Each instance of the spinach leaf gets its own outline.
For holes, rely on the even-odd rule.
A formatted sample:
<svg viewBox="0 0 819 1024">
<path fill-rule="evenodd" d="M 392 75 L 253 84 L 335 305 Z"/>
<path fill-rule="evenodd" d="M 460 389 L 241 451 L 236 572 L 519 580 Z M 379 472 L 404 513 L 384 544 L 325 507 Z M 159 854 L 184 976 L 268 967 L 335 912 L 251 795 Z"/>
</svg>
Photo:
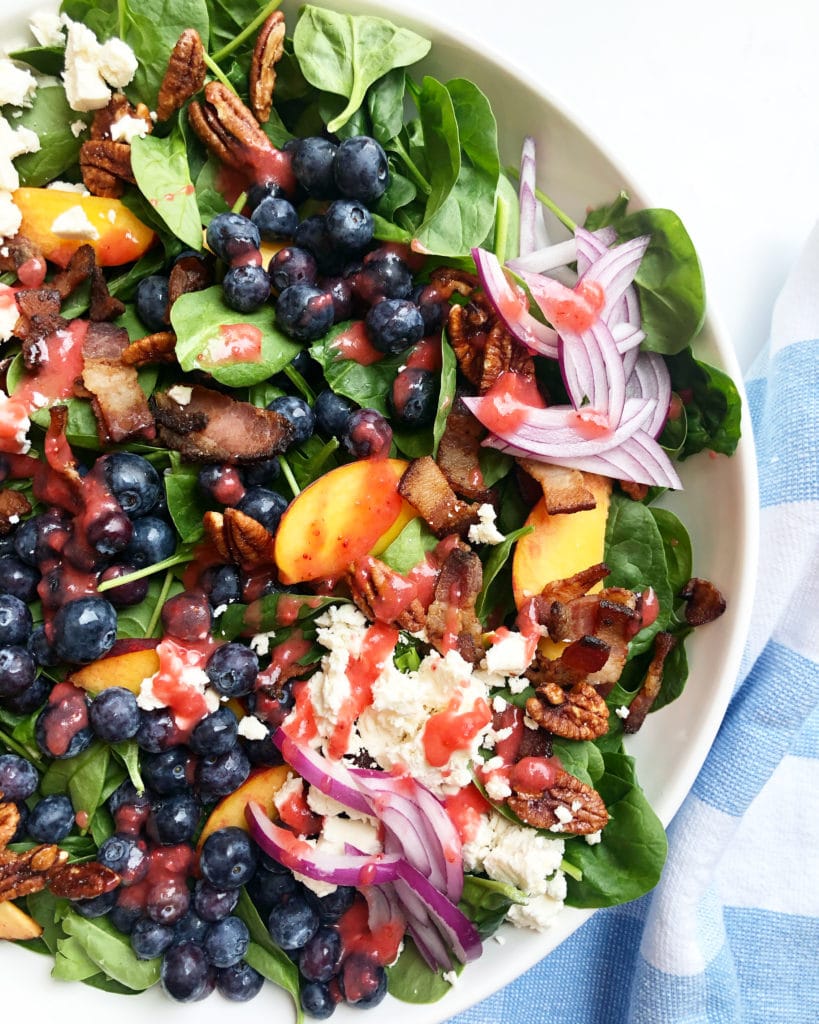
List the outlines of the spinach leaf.
<svg viewBox="0 0 819 1024">
<path fill-rule="evenodd" d="M 265 380 L 289 364 L 301 348 L 275 327 L 269 306 L 250 314 L 242 314 L 230 309 L 224 301 L 222 287 L 216 285 L 204 290 L 180 296 L 171 309 L 171 324 L 177 335 L 176 354 L 182 370 L 204 369 L 219 382 L 233 388 L 248 387 Z M 226 327 L 245 328 L 250 331 L 258 331 L 261 336 L 261 358 L 255 361 L 229 363 L 210 365 L 200 359 L 211 344 L 219 345 Z"/>
<path fill-rule="evenodd" d="M 102 971 L 109 978 L 134 991 L 141 991 L 151 987 L 159 980 L 161 957 L 150 960 L 139 960 L 133 951 L 128 937 L 122 934 L 105 918 L 86 919 L 69 909 L 62 918 L 62 927 L 69 939 L 59 944 L 60 953 L 65 957 L 70 945 L 72 963 L 84 970 L 86 961 L 94 966 L 93 974 Z"/>
<path fill-rule="evenodd" d="M 254 19 L 259 14 L 261 3 L 257 0 L 208 0 L 208 9 L 210 17 L 210 33 L 208 49 L 214 54 L 227 45 L 231 44 L 234 40 Z M 252 48 L 255 42 L 255 34 L 245 43 L 245 49 Z"/>
<path fill-rule="evenodd" d="M 400 366 L 405 363 L 406 357 L 404 353 L 388 356 L 369 365 L 363 365 L 355 360 L 340 358 L 335 342 L 339 335 L 350 328 L 350 322 L 344 322 L 333 327 L 327 335 L 313 343 L 309 353 L 322 367 L 328 386 L 335 392 L 352 400 L 362 407 L 373 408 L 388 416 L 387 397 Z"/>
<path fill-rule="evenodd" d="M 140 770 L 140 749 L 134 740 L 117 742 L 110 747 L 126 771 L 131 782 L 140 794 L 145 789 Z"/>
<path fill-rule="evenodd" d="M 604 558 L 611 570 L 606 585 L 622 587 L 638 592 L 653 586 L 659 602 L 660 610 L 656 620 L 651 626 L 642 629 L 630 643 L 630 654 L 640 653 L 650 646 L 656 633 L 669 623 L 673 607 L 673 595 L 670 587 L 663 538 L 654 516 L 646 506 L 622 495 L 614 494 L 611 500 L 605 534 Z"/>
<path fill-rule="evenodd" d="M 667 847 L 665 832 L 636 781 L 632 758 L 623 754 L 610 752 L 603 755 L 606 770 L 596 787 L 608 806 L 610 818 L 603 832 L 603 842 L 590 846 L 581 837 L 567 841 L 565 859 L 583 872 L 581 881 L 567 876 L 568 893 L 566 904 L 578 907 L 598 907 L 611 906 L 638 898 L 653 888 L 659 879 L 665 859 Z"/>
<path fill-rule="evenodd" d="M 127 271 L 112 278 L 108 282 L 109 293 L 125 302 L 129 302 L 133 299 L 140 281 L 147 276 L 161 272 L 165 265 L 165 256 L 160 248 L 152 248 L 136 261 Z"/>
<path fill-rule="evenodd" d="M 64 981 L 83 981 L 94 976 L 99 972 L 99 968 L 86 952 L 81 942 L 70 935 L 58 939 L 54 965 L 52 969 L 52 977 Z"/>
<path fill-rule="evenodd" d="M 165 473 L 164 482 L 169 513 L 183 543 L 195 543 L 201 539 L 204 533 L 203 518 L 207 505 L 198 486 L 199 472 L 197 468 L 189 464 L 181 464 L 178 459 L 170 471 Z"/>
<path fill-rule="evenodd" d="M 685 584 L 692 576 L 693 568 L 691 540 L 686 528 L 675 514 L 665 509 L 651 507 L 650 511 L 655 520 L 663 542 L 672 600 L 677 597 Z"/>
<path fill-rule="evenodd" d="M 423 519 L 419 517 L 415 517 L 407 523 L 398 535 L 379 557 L 384 562 L 399 573 L 406 573 L 423 560 L 427 552 L 434 550 L 438 543 L 437 539 Z"/>
<path fill-rule="evenodd" d="M 436 1002 L 445 996 L 451 989 L 451 984 L 444 979 L 440 971 L 433 972 L 422 958 L 413 941 L 408 938 L 396 962 L 387 968 L 387 989 L 390 995 L 404 1002 L 415 1004 L 424 1004 Z M 462 965 L 458 965 L 457 972 L 463 970 Z"/>
<path fill-rule="evenodd" d="M 740 438 L 741 401 L 735 384 L 724 372 L 694 358 L 690 348 L 666 359 L 670 374 L 673 390 L 681 397 L 686 421 L 685 437 L 679 449 L 679 459 L 684 459 L 703 450 L 710 450 L 727 455 L 733 454 Z M 668 426 L 659 439 L 665 445 L 670 437 Z"/>
<path fill-rule="evenodd" d="M 457 362 L 453 350 L 444 334 L 441 341 L 442 364 L 440 374 L 440 387 L 437 412 L 433 425 L 433 457 L 437 457 L 439 444 L 446 427 L 446 422 L 453 405 L 455 397 L 457 366 Z"/>
<path fill-rule="evenodd" d="M 58 939 L 66 937 L 57 918 L 57 913 L 59 902 L 46 888 L 39 892 L 31 894 L 26 898 L 26 910 L 43 929 L 41 938 L 52 955 L 56 952 Z"/>
<path fill-rule="evenodd" d="M 592 787 L 596 787 L 597 781 L 602 777 L 605 767 L 602 753 L 594 743 L 587 741 L 574 741 L 566 740 L 555 737 L 552 743 L 553 754 L 559 759 L 564 770 Z"/>
<path fill-rule="evenodd" d="M 534 527 L 524 526 L 507 534 L 502 542 L 493 546 L 484 564 L 482 588 L 476 603 L 476 613 L 483 622 L 493 608 L 493 590 L 492 585 L 510 558 L 516 541 L 521 537 L 532 532 Z"/>
<path fill-rule="evenodd" d="M 367 106 L 370 118 L 372 135 L 383 146 L 400 134 L 403 127 L 404 119 L 404 99 L 406 88 L 406 73 L 401 66 L 390 70 L 372 85 L 367 94 Z"/>
<path fill-rule="evenodd" d="M 461 168 L 461 149 L 457 118 L 453 98 L 443 83 L 430 76 L 425 76 L 416 99 L 419 115 L 419 124 L 422 134 L 422 143 L 428 167 L 429 192 L 427 196 L 423 222 L 418 231 L 418 235 L 425 230 L 442 207 L 457 182 Z"/>
<path fill-rule="evenodd" d="M 144 600 L 138 604 L 121 609 L 118 613 L 117 632 L 119 639 L 141 639 L 146 637 L 148 628 L 154 616 L 155 610 L 163 590 L 163 573 L 154 577 L 149 584 L 148 592 Z M 171 588 L 166 594 L 166 598 L 173 596 L 182 590 L 181 585 L 175 581 Z"/>
<path fill-rule="evenodd" d="M 288 451 L 286 458 L 298 486 L 303 489 L 338 464 L 335 452 L 340 445 L 335 437 L 324 443 L 316 434 L 307 440 L 297 447 Z"/>
<path fill-rule="evenodd" d="M 302 9 L 293 37 L 293 48 L 303 74 L 309 83 L 318 89 L 345 97 L 348 101 L 341 113 L 326 125 L 329 133 L 336 133 L 360 107 L 370 86 L 393 68 L 404 67 L 423 58 L 430 49 L 430 42 L 415 33 L 377 17 L 348 15 L 308 5 Z"/>
<path fill-rule="evenodd" d="M 409 459 L 419 458 L 429 453 L 432 446 L 432 427 L 419 429 L 393 430 L 393 441 L 398 451 Z"/>
<path fill-rule="evenodd" d="M 512 905 L 525 905 L 528 901 L 527 895 L 513 885 L 466 873 L 464 879 L 464 889 L 458 906 L 475 924 L 482 938 L 490 936 L 496 931 L 505 918 Z"/>
<path fill-rule="evenodd" d="M 32 45 L 14 50 L 8 55 L 13 59 L 29 65 L 44 75 L 59 77 L 64 67 L 65 47 L 61 45 L 52 45 L 46 46 Z"/>
<path fill-rule="evenodd" d="M 492 241 L 492 248 L 502 264 L 517 256 L 520 250 L 520 214 L 518 193 L 505 174 L 499 174 L 496 201 L 496 222 L 495 235 Z"/>
<path fill-rule="evenodd" d="M 35 131 L 40 139 L 40 149 L 35 153 L 25 154 L 14 161 L 19 174 L 21 186 L 40 187 L 58 178 L 68 169 L 77 163 L 82 139 L 75 136 L 70 126 L 73 122 L 87 119 L 70 109 L 62 86 L 40 86 L 35 95 L 33 105 L 23 111 L 21 117 L 14 120 L 14 127 L 23 126 Z"/>
<path fill-rule="evenodd" d="M 110 749 L 106 744 L 96 741 L 74 758 L 54 760 L 41 778 L 40 788 L 43 795 L 68 794 L 76 813 L 85 812 L 89 822 L 107 797 L 125 777 L 125 772 L 118 768 L 113 778 L 109 774 Z"/>
<path fill-rule="evenodd" d="M 272 942 L 268 931 L 251 899 L 243 887 L 235 913 L 246 923 L 251 939 L 251 946 L 245 959 L 259 972 L 292 995 L 296 1005 L 297 1018 L 299 1022 L 303 1019 L 298 996 L 299 990 L 299 977 L 297 968 L 293 961 Z"/>
<path fill-rule="evenodd" d="M 197 30 L 203 40 L 209 39 L 209 17 L 207 0 L 141 0 L 137 3 L 129 3 L 119 0 L 120 32 L 125 40 L 133 49 L 139 62 L 134 79 L 127 91 L 152 107 L 166 70 L 170 52 L 183 31 L 189 28 Z"/>
<path fill-rule="evenodd" d="M 182 133 L 177 129 L 164 138 L 153 135 L 133 139 L 131 145 L 131 165 L 138 187 L 176 237 L 198 252 L 202 247 L 202 219 L 198 208 L 195 190 L 191 180 L 187 149 Z"/>
<path fill-rule="evenodd" d="M 216 215 L 229 211 L 230 207 L 219 187 L 220 163 L 215 157 L 209 155 L 195 179 L 195 187 L 198 206 L 203 223 L 208 224 Z"/>
<path fill-rule="evenodd" d="M 232 640 L 239 636 L 250 636 L 260 633 L 266 633 L 312 619 L 328 606 L 339 603 L 338 597 L 318 597 L 314 595 L 304 595 L 276 593 L 261 598 L 248 605 L 237 603 L 230 605 L 220 618 L 218 626 L 219 633 L 224 639 Z"/>
</svg>

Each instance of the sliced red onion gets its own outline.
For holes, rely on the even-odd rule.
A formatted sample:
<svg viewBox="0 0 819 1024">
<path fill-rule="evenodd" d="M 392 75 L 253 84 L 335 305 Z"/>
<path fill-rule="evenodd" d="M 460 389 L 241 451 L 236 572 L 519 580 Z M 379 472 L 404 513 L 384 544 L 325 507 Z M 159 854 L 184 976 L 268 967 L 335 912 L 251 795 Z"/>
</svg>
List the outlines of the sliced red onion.
<svg viewBox="0 0 819 1024">
<path fill-rule="evenodd" d="M 646 336 L 644 331 L 640 328 L 629 322 L 620 322 L 614 325 L 609 321 L 608 326 L 617 345 L 618 352 L 623 354 L 631 349 L 639 347 Z"/>
<path fill-rule="evenodd" d="M 650 241 L 650 236 L 640 236 L 606 250 L 600 257 L 592 262 L 580 280 L 597 282 L 603 289 L 606 301 L 600 315 L 606 322 L 615 305 L 622 299 L 626 288 L 632 283 Z"/>
<path fill-rule="evenodd" d="M 536 196 L 536 145 L 533 137 L 525 136 L 523 144 L 520 165 L 519 204 L 520 211 L 519 232 L 519 252 L 522 257 L 548 244 L 548 236 L 543 215 L 543 209 Z"/>
<path fill-rule="evenodd" d="M 482 949 L 481 939 L 475 926 L 457 906 L 436 890 L 424 876 L 405 862 L 400 862 L 398 868 L 398 877 L 407 884 L 424 904 L 439 932 L 461 962 L 466 963 L 480 956 Z M 400 900 L 401 896 L 400 890 L 396 890 Z"/>
<path fill-rule="evenodd" d="M 656 401 L 656 406 L 653 416 L 644 428 L 646 433 L 655 438 L 661 433 L 667 419 L 672 390 L 670 376 L 665 362 L 659 354 L 651 352 L 642 352 L 638 355 L 633 371 L 627 383 L 627 393 L 632 396 Z"/>
<path fill-rule="evenodd" d="M 511 270 L 516 273 L 523 271 L 535 273 L 542 273 L 563 267 L 576 260 L 578 249 L 575 239 L 571 238 L 561 242 L 523 254 L 519 257 L 507 261 L 505 265 Z"/>
<path fill-rule="evenodd" d="M 272 735 L 273 741 L 281 753 L 285 761 L 303 778 L 322 792 L 351 809 L 370 816 L 373 812 L 370 804 L 357 785 L 347 766 L 341 760 L 330 760 L 306 745 L 300 744 L 290 738 L 282 728 L 278 728 Z"/>
<path fill-rule="evenodd" d="M 513 336 L 531 350 L 552 358 L 557 358 L 557 333 L 551 328 L 539 322 L 528 310 L 525 297 L 518 293 L 509 280 L 497 258 L 494 254 L 477 247 L 471 250 L 481 284 L 490 302 L 503 323 Z"/>
<path fill-rule="evenodd" d="M 586 403 L 596 411 L 607 415 L 612 424 L 616 424 L 622 415 L 625 398 L 625 377 L 622 358 L 612 335 L 606 324 L 598 319 L 586 330 L 577 334 L 562 333 L 559 345 L 559 359 L 564 381 L 573 405 L 578 410 Z"/>
<path fill-rule="evenodd" d="M 639 431 L 620 446 L 596 456 L 568 459 L 554 458 L 547 460 L 555 464 L 637 483 L 674 489 L 682 489 L 682 483 L 670 459 L 658 443 L 645 432 Z"/>
<path fill-rule="evenodd" d="M 290 831 L 279 826 L 269 819 L 264 809 L 254 800 L 247 804 L 245 811 L 250 833 L 262 850 L 290 869 L 314 880 L 327 882 L 332 884 L 359 887 L 366 885 L 378 885 L 393 881 L 399 876 L 398 867 L 404 861 L 396 854 L 379 854 L 368 856 L 330 854 L 317 850 L 304 840 L 297 837 Z"/>
<path fill-rule="evenodd" d="M 617 241 L 617 232 L 613 227 L 608 226 L 591 232 L 579 227 L 575 229 L 575 240 L 577 251 L 577 268 L 579 277 L 585 274 L 592 263 L 605 253 L 608 248 Z"/>
</svg>

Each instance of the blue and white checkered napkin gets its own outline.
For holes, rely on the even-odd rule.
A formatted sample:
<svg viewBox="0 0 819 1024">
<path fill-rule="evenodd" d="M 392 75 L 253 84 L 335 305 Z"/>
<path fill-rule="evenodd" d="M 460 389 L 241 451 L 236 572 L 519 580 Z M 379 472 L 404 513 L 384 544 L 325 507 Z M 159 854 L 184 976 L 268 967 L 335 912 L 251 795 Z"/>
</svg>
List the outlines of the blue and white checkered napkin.
<svg viewBox="0 0 819 1024">
<path fill-rule="evenodd" d="M 553 953 L 511 985 L 449 1023 L 456 1024 L 784 1024 L 819 1023 L 819 229 L 817 225 L 775 306 L 770 344 L 750 373 L 747 384 L 758 454 L 761 498 L 760 570 L 750 634 L 737 687 L 723 723 L 701 773 L 669 829 L 669 858 L 661 883 L 653 893 L 632 904 L 598 913 Z"/>
</svg>

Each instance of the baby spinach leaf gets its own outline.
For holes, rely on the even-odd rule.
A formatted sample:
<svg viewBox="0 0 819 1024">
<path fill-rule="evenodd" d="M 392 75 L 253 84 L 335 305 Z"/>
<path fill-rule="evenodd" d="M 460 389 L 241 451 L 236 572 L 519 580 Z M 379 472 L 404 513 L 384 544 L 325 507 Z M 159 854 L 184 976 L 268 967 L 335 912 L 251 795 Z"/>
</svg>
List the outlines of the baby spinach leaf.
<svg viewBox="0 0 819 1024">
<path fill-rule="evenodd" d="M 337 597 L 318 597 L 314 595 L 304 595 L 276 593 L 261 598 L 248 605 L 237 603 L 230 605 L 221 616 L 218 626 L 219 632 L 224 639 L 232 640 L 239 636 L 251 636 L 255 634 L 271 632 L 291 625 L 295 622 L 304 622 L 313 618 L 330 605 L 340 603 Z"/>
<path fill-rule="evenodd" d="M 688 532 L 678 517 L 668 510 L 651 506 L 650 511 L 656 523 L 663 541 L 668 573 L 669 586 L 674 600 L 685 584 L 691 578 L 693 570 L 691 541 Z"/>
<path fill-rule="evenodd" d="M 458 179 L 461 168 L 461 150 L 457 118 L 453 98 L 443 83 L 430 76 L 425 76 L 416 100 L 419 112 L 419 123 L 422 134 L 424 150 L 429 170 L 429 188 L 423 222 L 418 231 L 419 236 L 428 230 L 428 226 L 444 204 Z"/>
<path fill-rule="evenodd" d="M 400 453 L 410 459 L 414 459 L 429 454 L 432 444 L 432 428 L 428 427 L 419 429 L 393 430 L 393 442 Z"/>
<path fill-rule="evenodd" d="M 242 314 L 230 309 L 224 302 L 222 288 L 217 285 L 200 291 L 180 296 L 171 309 L 171 324 L 177 335 L 176 354 L 182 370 L 205 369 L 214 379 L 232 388 L 250 387 L 265 380 L 289 364 L 301 348 L 274 326 L 270 308 L 266 306 L 254 313 Z M 261 336 L 261 359 L 253 361 L 209 365 L 200 363 L 200 358 L 212 343 L 219 343 L 225 328 L 235 326 L 258 330 Z"/>
<path fill-rule="evenodd" d="M 452 408 L 455 396 L 457 364 L 454 352 L 444 333 L 441 343 L 442 364 L 440 374 L 440 387 L 437 412 L 433 425 L 433 457 L 437 457 L 439 444 L 445 430 L 447 418 Z"/>
<path fill-rule="evenodd" d="M 421 517 L 417 517 L 410 520 L 388 547 L 380 554 L 380 559 L 396 571 L 400 573 L 407 573 L 424 559 L 427 552 L 433 550 L 437 546 L 438 540 Z"/>
<path fill-rule="evenodd" d="M 62 981 L 82 981 L 95 975 L 100 971 L 97 964 L 89 957 L 80 941 L 72 936 L 65 936 L 57 941 L 54 965 L 52 969 L 52 977 Z"/>
<path fill-rule="evenodd" d="M 387 968 L 387 989 L 390 995 L 404 1002 L 414 1004 L 424 1004 L 436 1002 L 445 996 L 451 989 L 451 984 L 443 978 L 441 972 L 432 972 L 421 956 L 412 940 L 408 938 L 396 962 Z M 458 965 L 458 974 L 463 969 L 462 965 Z"/>
<path fill-rule="evenodd" d="M 111 748 L 117 758 L 125 769 L 131 782 L 139 793 L 145 789 L 141 775 L 139 763 L 140 759 L 140 749 L 135 741 L 131 740 L 113 744 Z"/>
<path fill-rule="evenodd" d="M 299 999 L 299 975 L 296 965 L 272 941 L 268 931 L 251 899 L 243 887 L 235 913 L 246 923 L 251 939 L 250 946 L 245 958 L 247 962 L 267 978 L 292 995 L 296 1005 L 297 1023 L 303 1020 Z"/>
<path fill-rule="evenodd" d="M 574 741 L 566 740 L 555 737 L 552 743 L 553 754 L 559 759 L 565 771 L 591 786 L 595 787 L 598 780 L 602 777 L 605 767 L 602 753 L 594 743 L 587 741 Z"/>
<path fill-rule="evenodd" d="M 493 546 L 484 564 L 482 588 L 476 603 L 476 613 L 483 622 L 493 608 L 493 594 L 492 585 L 495 580 L 508 561 L 517 540 L 521 537 L 533 531 L 534 527 L 523 526 L 519 529 L 509 533 L 501 543 Z"/>
<path fill-rule="evenodd" d="M 163 138 L 153 135 L 133 139 L 131 146 L 131 166 L 139 189 L 176 237 L 195 250 L 202 249 L 202 219 L 197 203 L 196 192 L 191 179 L 187 150 L 184 138 L 178 129 Z"/>
<path fill-rule="evenodd" d="M 159 980 L 161 957 L 150 960 L 139 960 L 133 951 L 128 937 L 122 934 L 105 918 L 85 919 L 72 910 L 68 910 L 62 920 L 62 928 L 72 942 L 71 951 L 77 965 L 82 964 L 82 957 L 95 966 L 94 973 L 101 971 L 109 978 L 134 991 L 141 991 L 151 987 Z"/>
<path fill-rule="evenodd" d="M 360 107 L 370 86 L 393 68 L 404 67 L 421 59 L 430 49 L 430 42 L 415 33 L 377 17 L 348 15 L 308 5 L 302 9 L 293 37 L 293 47 L 304 77 L 316 88 L 345 97 L 348 101 L 341 113 L 326 125 L 329 133 L 336 133 Z"/>
<path fill-rule="evenodd" d="M 125 302 L 129 302 L 133 299 L 139 283 L 144 277 L 161 272 L 165 264 L 165 258 L 161 248 L 152 248 L 136 261 L 127 271 L 112 278 L 108 282 L 109 293 Z"/>
<path fill-rule="evenodd" d="M 208 0 L 208 9 L 210 17 L 210 43 L 208 49 L 215 54 L 223 47 L 231 43 L 254 19 L 259 13 L 262 4 L 257 0 Z M 252 47 L 255 42 L 255 35 L 246 42 L 246 47 Z"/>
<path fill-rule="evenodd" d="M 120 26 L 108 32 L 109 35 L 119 33 L 133 49 L 139 62 L 134 79 L 127 91 L 152 108 L 167 67 L 170 52 L 183 31 L 189 28 L 197 30 L 203 40 L 209 39 L 209 16 L 207 0 L 141 0 L 131 3 L 126 0 L 118 0 Z"/>
<path fill-rule="evenodd" d="M 313 343 L 309 353 L 322 367 L 328 386 L 335 392 L 351 399 L 362 407 L 373 408 L 384 414 L 388 413 L 387 396 L 400 366 L 404 364 L 406 358 L 404 353 L 386 357 L 369 365 L 363 365 L 353 359 L 340 358 L 335 342 L 338 336 L 350 327 L 350 322 L 344 322 L 333 327 L 327 335 Z"/>
<path fill-rule="evenodd" d="M 90 820 L 110 791 L 106 792 L 108 786 L 107 779 L 110 756 L 110 750 L 106 744 L 96 741 L 76 757 L 53 761 L 41 779 L 40 788 L 43 795 L 68 794 L 76 813 L 85 812 Z M 124 777 L 124 772 L 120 772 L 120 782 Z"/>
<path fill-rule="evenodd" d="M 14 119 L 14 127 L 23 126 L 35 131 L 40 139 L 40 149 L 35 153 L 25 154 L 14 161 L 19 174 L 21 186 L 40 187 L 58 178 L 68 169 L 77 164 L 82 138 L 74 135 L 69 125 L 87 118 L 70 110 L 62 86 L 55 85 L 38 88 L 31 107 L 23 110 L 21 117 Z"/>
<path fill-rule="evenodd" d="M 26 910 L 43 929 L 42 939 L 48 949 L 53 954 L 57 951 L 57 941 L 65 936 L 56 914 L 59 901 L 45 888 L 39 892 L 31 894 L 26 898 Z"/>
<path fill-rule="evenodd" d="M 633 655 L 647 649 L 658 631 L 665 628 L 670 619 L 673 606 L 673 597 L 669 581 L 663 538 L 654 516 L 646 506 L 627 497 L 616 494 L 612 496 L 606 527 L 604 554 L 605 560 L 611 570 L 606 585 L 623 587 L 638 592 L 653 586 L 660 604 L 659 615 L 652 625 L 641 630 L 631 642 L 630 651 Z"/>
<path fill-rule="evenodd" d="M 397 136 L 403 128 L 404 116 L 404 99 L 406 88 L 406 73 L 402 66 L 390 70 L 373 84 L 367 94 L 367 104 L 373 137 L 380 143 L 384 145 Z"/>
<path fill-rule="evenodd" d="M 407 206 L 416 199 L 418 191 L 413 182 L 396 171 L 392 169 L 387 189 L 378 201 L 374 209 L 374 215 L 379 218 L 379 225 L 376 230 L 376 237 L 382 238 L 382 224 L 391 221 L 395 216 L 397 211 Z M 394 225 L 389 229 L 394 231 Z"/>
<path fill-rule="evenodd" d="M 149 585 L 147 594 L 144 600 L 138 604 L 121 609 L 118 613 L 117 633 L 119 639 L 141 639 L 146 637 L 148 628 L 153 618 L 156 606 L 163 588 L 162 578 L 164 574 L 153 578 Z M 182 588 L 175 583 L 166 596 L 171 597 Z"/>
<path fill-rule="evenodd" d="M 464 880 L 464 887 L 459 907 L 477 927 L 481 937 L 485 939 L 493 934 L 504 920 L 511 906 L 516 905 L 525 905 L 528 899 L 525 893 L 510 884 L 466 873 Z"/>
<path fill-rule="evenodd" d="M 119 32 L 117 9 L 121 0 L 63 0 L 59 10 L 75 21 L 82 22 L 92 29 L 100 40 L 104 40 Z"/>
<path fill-rule="evenodd" d="M 65 51 L 64 46 L 51 45 L 47 46 L 36 46 L 32 45 L 14 50 L 8 55 L 13 59 L 29 65 L 43 74 L 58 77 L 62 72 L 64 67 Z"/>
<path fill-rule="evenodd" d="M 712 450 L 729 456 L 734 453 L 741 434 L 741 401 L 735 384 L 723 371 L 695 359 L 692 350 L 688 348 L 666 360 L 670 373 L 673 390 L 681 397 L 686 417 L 686 435 L 679 454 L 681 460 L 704 450 Z M 665 431 L 660 440 L 664 443 Z"/>
<path fill-rule="evenodd" d="M 164 475 L 164 481 L 168 510 L 183 543 L 196 543 L 204 534 L 203 517 L 207 507 L 198 485 L 199 472 L 197 468 L 188 464 L 176 466 Z"/>
</svg>

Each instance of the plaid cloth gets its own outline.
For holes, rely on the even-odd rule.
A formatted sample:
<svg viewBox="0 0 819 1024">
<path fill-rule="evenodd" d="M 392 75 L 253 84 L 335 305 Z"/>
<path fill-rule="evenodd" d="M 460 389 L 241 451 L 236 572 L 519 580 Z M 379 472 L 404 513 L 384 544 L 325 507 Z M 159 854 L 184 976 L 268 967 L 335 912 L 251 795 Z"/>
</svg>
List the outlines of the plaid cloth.
<svg viewBox="0 0 819 1024">
<path fill-rule="evenodd" d="M 510 1021 L 558 1024 L 814 1024 L 819 1021 L 819 225 L 785 285 L 774 310 L 770 344 L 750 372 L 747 386 L 758 456 L 761 510 L 760 572 L 750 632 L 736 689 L 716 740 L 694 786 L 669 828 L 669 860 L 655 892 L 632 904 L 599 912 L 545 959 L 505 989 L 451 1020 L 449 1024 L 505 1024 Z"/>
</svg>

